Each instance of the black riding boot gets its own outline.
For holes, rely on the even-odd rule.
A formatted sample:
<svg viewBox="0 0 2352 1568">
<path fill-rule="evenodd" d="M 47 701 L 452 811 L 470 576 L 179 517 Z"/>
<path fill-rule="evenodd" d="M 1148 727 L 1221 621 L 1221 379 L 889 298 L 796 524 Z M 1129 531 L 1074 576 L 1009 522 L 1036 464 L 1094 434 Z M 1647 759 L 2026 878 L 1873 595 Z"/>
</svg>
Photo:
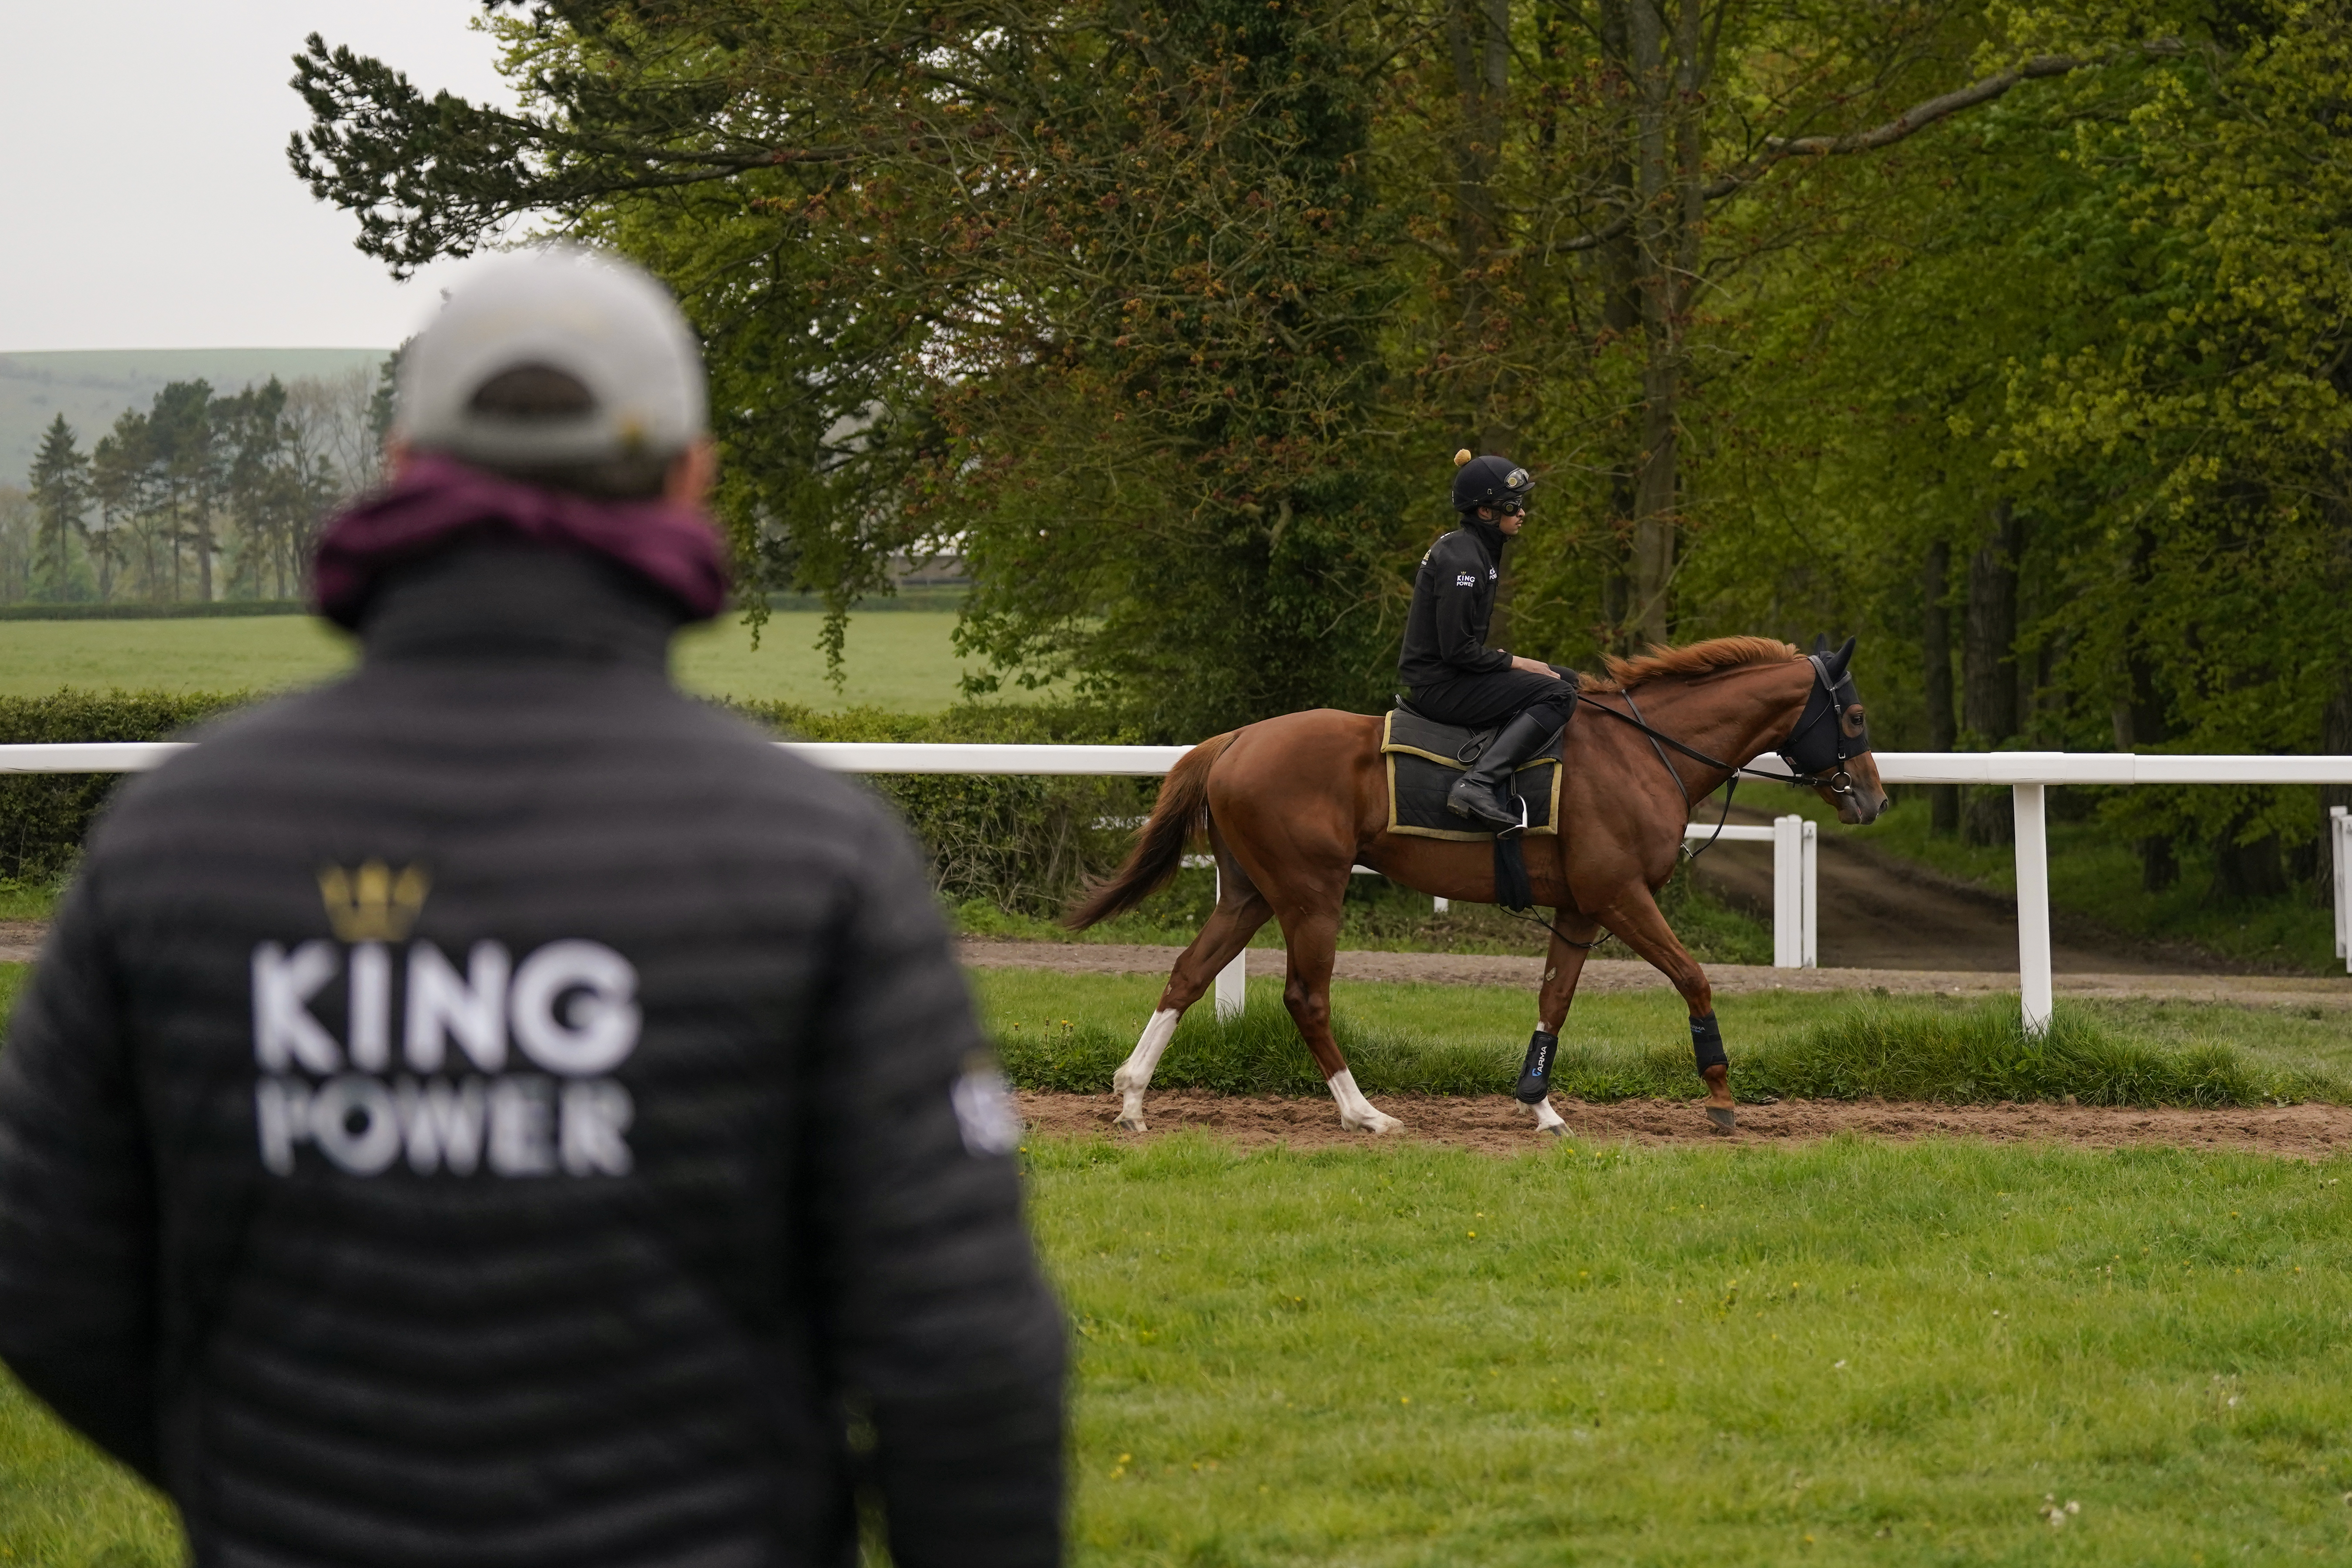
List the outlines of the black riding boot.
<svg viewBox="0 0 2352 1568">
<path fill-rule="evenodd" d="M 1516 716 L 1499 733 L 1474 766 L 1451 786 L 1445 802 L 1450 812 L 1490 831 L 1506 832 L 1520 828 L 1525 822 L 1523 806 L 1510 787 L 1515 768 L 1532 759 L 1560 724 L 1549 714 L 1529 712 Z"/>
</svg>

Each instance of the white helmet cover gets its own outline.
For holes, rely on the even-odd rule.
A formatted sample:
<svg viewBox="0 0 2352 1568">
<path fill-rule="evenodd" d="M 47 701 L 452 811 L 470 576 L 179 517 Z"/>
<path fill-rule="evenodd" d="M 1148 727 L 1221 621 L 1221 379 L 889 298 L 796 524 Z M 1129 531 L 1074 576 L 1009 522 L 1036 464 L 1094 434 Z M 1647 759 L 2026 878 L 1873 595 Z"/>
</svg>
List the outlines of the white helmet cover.
<svg viewBox="0 0 2352 1568">
<path fill-rule="evenodd" d="M 698 341 L 663 285 L 632 263 L 570 247 L 550 247 L 520 254 L 487 267 L 457 290 L 401 357 L 394 434 L 413 447 L 497 468 L 534 468 L 675 457 L 706 433 L 707 398 Z M 578 416 L 525 420 L 498 417 L 471 406 L 477 393 L 494 377 L 523 366 L 542 366 L 568 374 L 588 388 L 593 406 Z"/>
</svg>

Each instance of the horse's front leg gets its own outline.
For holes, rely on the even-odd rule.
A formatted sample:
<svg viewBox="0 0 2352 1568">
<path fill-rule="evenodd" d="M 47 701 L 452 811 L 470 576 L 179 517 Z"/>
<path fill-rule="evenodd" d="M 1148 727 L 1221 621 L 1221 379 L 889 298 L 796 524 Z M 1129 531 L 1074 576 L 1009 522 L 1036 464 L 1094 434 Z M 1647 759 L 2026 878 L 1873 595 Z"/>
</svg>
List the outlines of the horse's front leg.
<svg viewBox="0 0 2352 1568">
<path fill-rule="evenodd" d="M 1599 922 L 1570 906 L 1554 910 L 1553 929 L 1538 1003 L 1538 1020 L 1515 1094 L 1533 1110 L 1538 1128 L 1557 1137 L 1564 1134 L 1566 1124 L 1551 1104 L 1552 1069 L 1560 1035 L 1590 948 L 1575 944 L 1592 942 L 1600 930 Z"/>
<path fill-rule="evenodd" d="M 1601 919 L 1612 932 L 1666 976 L 1685 1000 L 1688 1010 L 1696 1068 L 1708 1086 L 1706 1114 L 1719 1131 L 1730 1131 L 1736 1123 L 1735 1103 L 1728 1088 L 1728 1066 L 1712 1002 L 1711 986 L 1704 972 L 1681 943 L 1659 910 L 1649 889 L 1637 883 L 1601 911 Z"/>
</svg>

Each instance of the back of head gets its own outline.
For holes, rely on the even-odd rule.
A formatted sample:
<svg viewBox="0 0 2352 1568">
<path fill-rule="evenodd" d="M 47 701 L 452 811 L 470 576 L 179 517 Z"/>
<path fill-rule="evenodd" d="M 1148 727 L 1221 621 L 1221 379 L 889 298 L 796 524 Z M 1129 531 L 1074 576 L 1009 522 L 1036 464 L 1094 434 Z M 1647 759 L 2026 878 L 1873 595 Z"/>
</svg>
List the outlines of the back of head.
<svg viewBox="0 0 2352 1568">
<path fill-rule="evenodd" d="M 1456 472 L 1452 489 L 1452 507 L 1458 513 L 1467 513 L 1480 507 L 1494 507 L 1507 503 L 1524 505 L 1533 483 L 1526 470 L 1501 456 L 1475 457 L 1465 448 L 1454 456 Z"/>
<path fill-rule="evenodd" d="M 547 248 L 502 259 L 463 285 L 402 356 L 394 437 L 416 452 L 436 454 L 543 488 L 613 499 L 645 499 L 659 494 L 669 466 L 706 432 L 707 404 L 698 347 L 676 303 L 658 282 L 631 264 L 568 248 Z"/>
</svg>

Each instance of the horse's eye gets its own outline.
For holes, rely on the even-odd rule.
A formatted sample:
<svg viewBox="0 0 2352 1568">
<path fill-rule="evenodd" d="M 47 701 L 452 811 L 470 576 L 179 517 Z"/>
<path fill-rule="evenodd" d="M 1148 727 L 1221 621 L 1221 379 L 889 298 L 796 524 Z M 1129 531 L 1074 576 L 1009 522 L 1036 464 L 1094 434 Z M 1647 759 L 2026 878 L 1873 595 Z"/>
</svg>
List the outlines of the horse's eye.
<svg viewBox="0 0 2352 1568">
<path fill-rule="evenodd" d="M 1844 708 L 1840 716 L 1840 724 L 1843 734 L 1849 739 L 1861 738 L 1865 727 L 1864 709 L 1859 702 Z"/>
</svg>

